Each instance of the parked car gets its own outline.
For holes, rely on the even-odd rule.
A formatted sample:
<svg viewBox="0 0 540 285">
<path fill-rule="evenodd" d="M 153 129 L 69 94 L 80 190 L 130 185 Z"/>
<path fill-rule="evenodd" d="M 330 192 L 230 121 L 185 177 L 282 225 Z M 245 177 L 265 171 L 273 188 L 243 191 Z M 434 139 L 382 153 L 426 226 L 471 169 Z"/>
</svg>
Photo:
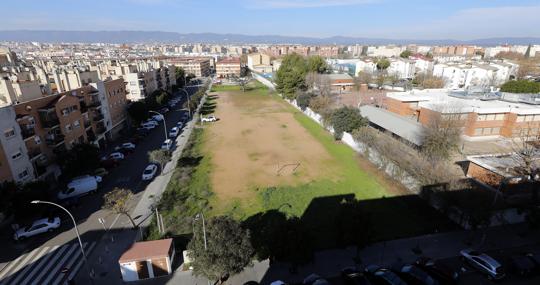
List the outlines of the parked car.
<svg viewBox="0 0 540 285">
<path fill-rule="evenodd" d="M 217 121 L 217 118 L 215 116 L 211 115 L 212 116 L 205 117 L 201 117 L 201 121 L 204 122 L 213 122 Z"/>
<path fill-rule="evenodd" d="M 311 274 L 304 279 L 302 283 L 304 285 L 329 285 L 328 281 L 316 274 Z"/>
<path fill-rule="evenodd" d="M 158 114 L 154 115 L 150 118 L 153 120 L 158 122 L 163 121 L 163 116 L 161 115 L 156 115 Z"/>
<path fill-rule="evenodd" d="M 169 108 L 165 107 L 161 109 L 160 108 L 159 113 L 165 114 L 163 113 L 168 113 L 170 111 Z"/>
<path fill-rule="evenodd" d="M 400 277 L 389 269 L 383 268 L 377 265 L 370 265 L 366 267 L 364 271 L 369 280 L 376 284 L 395 285 L 408 285 Z"/>
<path fill-rule="evenodd" d="M 172 137 L 177 137 L 179 133 L 180 130 L 178 129 L 180 128 L 174 127 L 169 131 L 169 136 Z"/>
<path fill-rule="evenodd" d="M 104 168 L 108 170 L 109 169 L 111 169 L 119 165 L 119 162 L 115 160 L 111 159 L 107 158 L 109 157 L 105 157 L 101 159 L 100 165 Z"/>
<path fill-rule="evenodd" d="M 273 281 L 273 282 L 269 284 L 272 285 L 286 285 L 288 284 L 280 280 L 275 280 L 277 281 Z"/>
<path fill-rule="evenodd" d="M 108 159 L 116 161 L 120 161 L 124 159 L 125 157 L 123 153 L 119 152 L 113 152 L 104 158 L 102 158 L 102 160 L 106 160 Z"/>
<path fill-rule="evenodd" d="M 43 233 L 53 231 L 61 226 L 61 222 L 59 217 L 55 217 L 53 218 L 43 218 L 35 221 L 29 226 L 23 227 L 16 230 L 13 236 L 14 240 L 22 240 L 29 237 L 37 235 Z"/>
<path fill-rule="evenodd" d="M 178 122 L 177 122 L 176 126 L 178 129 L 182 129 L 184 125 L 184 123 L 180 121 Z"/>
<path fill-rule="evenodd" d="M 98 189 L 98 185 L 103 179 L 99 176 L 92 176 L 89 175 L 85 176 L 77 177 L 68 183 L 66 189 L 62 190 L 56 195 L 59 200 L 85 195 L 91 193 L 96 193 Z"/>
<path fill-rule="evenodd" d="M 158 169 L 157 165 L 153 164 L 149 164 L 145 169 L 143 172 L 142 176 L 142 180 L 145 181 L 153 179 Z"/>
<path fill-rule="evenodd" d="M 456 284 L 459 277 L 459 274 L 443 264 L 432 259 L 427 257 L 420 257 L 414 264 L 423 270 L 442 284 L 451 285 Z"/>
<path fill-rule="evenodd" d="M 408 264 L 401 267 L 399 271 L 400 277 L 409 284 L 426 285 L 437 285 L 441 284 L 427 273 L 415 265 Z"/>
<path fill-rule="evenodd" d="M 137 147 L 136 146 L 134 143 L 128 142 L 126 143 L 124 143 L 116 147 L 115 146 L 115 150 L 126 149 L 133 150 Z"/>
<path fill-rule="evenodd" d="M 136 133 L 135 135 L 138 136 L 136 135 L 144 137 L 148 135 L 149 134 L 149 130 L 145 128 L 141 127 L 139 128 L 137 128 Z"/>
<path fill-rule="evenodd" d="M 349 285 L 368 285 L 372 284 L 364 275 L 361 271 L 355 268 L 351 267 L 346 267 L 348 268 L 344 268 L 341 272 L 341 276 L 344 282 L 344 284 Z"/>
<path fill-rule="evenodd" d="M 141 124 L 141 128 L 145 129 L 146 130 L 151 130 L 155 128 L 157 126 L 154 124 L 149 122 L 145 122 Z"/>
<path fill-rule="evenodd" d="M 498 280 L 504 278 L 505 276 L 504 268 L 502 266 L 499 262 L 490 256 L 484 253 L 479 252 L 472 249 L 465 249 L 460 251 L 460 254 L 463 259 L 477 269 L 486 275 L 489 279 L 493 279 Z"/>
<path fill-rule="evenodd" d="M 521 276 L 529 276 L 535 273 L 536 269 L 536 265 L 533 259 L 532 259 L 528 256 L 524 254 L 518 254 L 520 255 L 515 255 L 509 258 L 510 269 L 517 274 Z"/>
<path fill-rule="evenodd" d="M 109 174 L 109 172 L 104 168 L 99 168 L 94 171 L 94 175 L 98 176 L 103 177 Z"/>
<path fill-rule="evenodd" d="M 173 141 L 170 139 L 166 139 L 168 140 L 165 140 L 161 146 L 161 149 L 165 150 L 169 150 L 168 151 L 172 149 Z"/>
</svg>

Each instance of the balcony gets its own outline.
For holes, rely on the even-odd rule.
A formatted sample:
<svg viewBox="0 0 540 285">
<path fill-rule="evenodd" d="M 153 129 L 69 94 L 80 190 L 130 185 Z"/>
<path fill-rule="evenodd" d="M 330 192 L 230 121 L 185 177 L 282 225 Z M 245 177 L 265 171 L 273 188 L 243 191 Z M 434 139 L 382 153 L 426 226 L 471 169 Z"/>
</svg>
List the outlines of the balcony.
<svg viewBox="0 0 540 285">
<path fill-rule="evenodd" d="M 48 134 L 47 136 L 46 134 L 45 140 L 48 146 L 49 145 L 54 146 L 64 141 L 64 137 L 66 137 L 62 134 Z"/>
<path fill-rule="evenodd" d="M 101 107 L 101 102 L 97 99 L 93 99 L 88 105 L 89 108 L 96 108 Z"/>
<path fill-rule="evenodd" d="M 31 125 L 21 125 L 21 134 L 24 140 L 31 137 L 35 135 L 35 130 L 33 126 Z"/>
<path fill-rule="evenodd" d="M 95 130 L 98 135 L 100 135 L 106 132 L 106 128 L 102 125 L 98 125 Z"/>
<path fill-rule="evenodd" d="M 38 146 L 37 148 L 29 149 L 28 152 L 29 159 L 31 160 L 41 155 L 42 153 L 40 148 Z"/>
<path fill-rule="evenodd" d="M 92 118 L 93 122 L 94 120 L 95 122 L 100 121 L 104 119 L 104 115 L 100 113 L 95 114 Z"/>
</svg>

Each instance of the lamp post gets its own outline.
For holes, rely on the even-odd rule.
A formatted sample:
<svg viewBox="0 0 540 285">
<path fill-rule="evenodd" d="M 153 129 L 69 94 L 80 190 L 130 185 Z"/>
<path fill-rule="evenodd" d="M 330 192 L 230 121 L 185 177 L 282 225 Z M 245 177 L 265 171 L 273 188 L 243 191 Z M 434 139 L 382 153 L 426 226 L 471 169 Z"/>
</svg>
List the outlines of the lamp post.
<svg viewBox="0 0 540 285">
<path fill-rule="evenodd" d="M 185 90 L 185 86 L 183 89 L 179 89 L 184 92 L 185 92 L 187 100 L 188 111 L 189 113 L 189 118 L 191 118 L 191 114 L 190 99 L 189 93 Z"/>
<path fill-rule="evenodd" d="M 164 124 L 164 128 L 165 140 L 169 139 L 168 138 L 166 123 L 164 115 L 158 112 L 150 110 L 149 112 L 157 114 L 162 117 L 162 118 Z"/>
<path fill-rule="evenodd" d="M 201 213 L 195 216 L 194 220 L 199 220 L 197 219 L 202 218 L 203 234 L 204 243 L 205 251 L 207 250 L 207 242 L 206 235 L 205 222 L 204 215 Z M 208 280 L 208 285 L 210 285 L 210 280 Z"/>
<path fill-rule="evenodd" d="M 83 256 L 84 264 L 85 262 L 85 267 L 90 278 L 92 285 L 93 283 L 93 278 L 88 267 L 88 262 L 86 254 L 81 240 L 79 231 L 77 225 L 77 224 L 72 214 L 65 208 L 58 204 L 46 201 L 36 200 L 31 201 L 32 204 L 47 204 L 55 206 L 61 209 L 67 213 L 70 217 L 74 225 L 74 229 L 78 240 L 81 252 Z"/>
</svg>

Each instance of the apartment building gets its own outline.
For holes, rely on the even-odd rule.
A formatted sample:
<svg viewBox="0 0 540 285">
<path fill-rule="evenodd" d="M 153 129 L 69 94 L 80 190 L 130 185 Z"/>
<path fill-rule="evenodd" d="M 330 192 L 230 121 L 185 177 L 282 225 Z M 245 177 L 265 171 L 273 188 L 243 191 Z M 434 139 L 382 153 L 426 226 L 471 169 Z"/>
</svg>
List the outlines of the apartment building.
<svg viewBox="0 0 540 285">
<path fill-rule="evenodd" d="M 78 68 L 68 68 L 60 67 L 53 70 L 52 75 L 56 88 L 52 90 L 60 93 L 75 89 L 80 88 L 91 83 L 98 82 L 100 78 L 98 72 L 95 70 L 91 71 L 86 69 Z"/>
<path fill-rule="evenodd" d="M 237 76 L 235 77 L 240 77 L 241 73 L 241 63 L 240 58 L 226 58 L 219 60 L 216 64 L 216 74 L 218 78 L 227 78 Z"/>
<path fill-rule="evenodd" d="M 261 73 L 268 73 L 272 72 L 272 68 L 270 56 L 262 53 L 252 53 L 254 54 L 249 54 L 247 58 L 247 65 L 250 70 Z"/>
<path fill-rule="evenodd" d="M 488 93 L 476 93 L 461 91 L 451 91 L 444 89 L 432 89 L 430 90 L 415 90 L 407 92 L 393 92 L 387 94 L 386 103 L 387 110 L 402 116 L 408 117 L 424 125 L 428 125 L 434 116 L 451 116 L 462 120 L 464 138 L 472 140 L 479 139 L 492 139 L 501 137 L 508 138 L 521 136 L 525 133 L 532 135 L 540 135 L 540 94 Z"/>
<path fill-rule="evenodd" d="M 24 76 L 24 74 L 2 73 L 0 71 L 0 106 L 5 105 L 13 104 L 18 102 L 32 100 L 40 97 L 43 95 L 40 83 L 36 80 L 32 80 Z"/>
<path fill-rule="evenodd" d="M 315 50 L 311 51 L 310 49 L 310 54 L 314 55 L 318 55 L 322 57 L 330 58 L 334 58 L 338 56 L 340 50 L 338 46 L 321 46 Z"/>
<path fill-rule="evenodd" d="M 171 65 L 182 68 L 186 74 L 193 74 L 198 77 L 204 77 L 209 76 L 211 72 L 210 63 L 210 59 L 206 58 L 170 58 L 165 61 Z"/>
<path fill-rule="evenodd" d="M 156 71 L 152 70 L 153 71 L 145 72 L 129 73 L 122 76 L 122 77 L 126 83 L 126 87 L 128 92 L 127 98 L 132 101 L 136 101 L 141 100 L 149 96 L 158 89 L 158 86 L 155 75 Z"/>
<path fill-rule="evenodd" d="M 4 134 L 0 139 L 1 144 L 0 159 L 1 181 L 8 180 L 18 182 L 26 182 L 34 179 L 45 180 L 55 180 L 61 173 L 56 160 L 58 155 L 72 148 L 74 144 L 86 142 L 102 147 L 123 128 L 125 120 L 126 93 L 123 79 L 116 79 L 98 83 L 65 92 L 36 99 L 0 108 L 0 127 Z"/>
</svg>

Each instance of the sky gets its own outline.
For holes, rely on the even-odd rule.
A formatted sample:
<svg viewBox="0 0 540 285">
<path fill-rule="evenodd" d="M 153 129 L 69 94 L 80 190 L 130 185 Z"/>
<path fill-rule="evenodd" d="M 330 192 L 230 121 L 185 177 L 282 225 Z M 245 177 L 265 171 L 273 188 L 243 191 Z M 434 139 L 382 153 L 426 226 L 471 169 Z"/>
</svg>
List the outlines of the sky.
<svg viewBox="0 0 540 285">
<path fill-rule="evenodd" d="M 540 37 L 540 0 L 380 0 L 83 0 L 9 0 L 2 4 L 3 13 L 0 19 L 0 30 L 26 29 L 31 30 L 71 30 L 110 31 L 127 30 L 166 31 L 184 33 L 199 33 L 203 32 L 257 35 L 275 35 L 320 37 L 343 36 L 400 39 L 449 39 L 466 40 L 495 37 Z"/>
</svg>

